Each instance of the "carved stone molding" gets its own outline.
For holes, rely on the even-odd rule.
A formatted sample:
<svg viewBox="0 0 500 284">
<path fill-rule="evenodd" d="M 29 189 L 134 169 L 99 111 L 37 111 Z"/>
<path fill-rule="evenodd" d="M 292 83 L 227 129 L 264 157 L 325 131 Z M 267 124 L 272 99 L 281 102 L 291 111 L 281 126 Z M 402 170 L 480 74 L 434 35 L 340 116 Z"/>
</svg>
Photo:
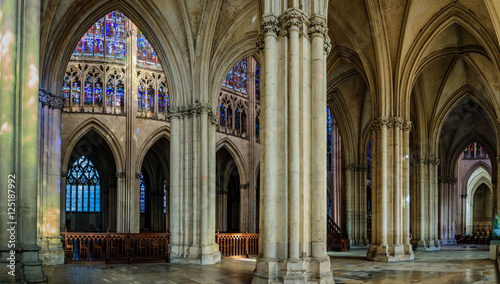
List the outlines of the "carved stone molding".
<svg viewBox="0 0 500 284">
<path fill-rule="evenodd" d="M 40 89 L 39 90 L 39 102 L 43 103 L 42 104 L 42 106 L 44 106 L 48 104 L 49 104 L 49 98 L 50 94 L 46 93 L 44 90 Z"/>
<path fill-rule="evenodd" d="M 498 163 L 500 163 L 500 157 L 496 157 L 497 164 Z"/>
<path fill-rule="evenodd" d="M 243 189 L 249 189 L 249 183 L 244 183 L 246 184 L 240 184 L 240 188 Z"/>
<path fill-rule="evenodd" d="M 131 29 L 127 32 L 126 36 L 127 38 L 132 36 L 136 37 L 137 35 L 137 30 L 135 29 Z"/>
<path fill-rule="evenodd" d="M 50 98 L 50 107 L 54 109 L 58 109 L 63 110 L 64 106 L 64 101 L 63 97 L 55 95 L 52 95 Z"/>
<path fill-rule="evenodd" d="M 416 157 L 412 159 L 412 164 L 415 165 L 420 165 L 425 164 L 426 160 L 426 158 L 424 157 Z"/>
<path fill-rule="evenodd" d="M 403 131 L 411 131 L 412 127 L 412 122 L 409 120 L 405 120 L 403 123 L 402 127 Z"/>
<path fill-rule="evenodd" d="M 136 179 L 140 179 L 141 175 L 141 173 L 135 173 L 135 175 Z"/>
<path fill-rule="evenodd" d="M 328 35 L 325 37 L 324 46 L 324 53 L 327 57 L 330 53 L 332 48 L 332 45 L 330 37 Z"/>
<path fill-rule="evenodd" d="M 207 113 L 211 123 L 214 124 L 213 119 L 217 117 L 212 110 L 211 106 L 207 103 L 200 103 L 196 102 L 196 103 L 190 105 L 182 106 L 173 106 L 170 110 L 168 116 L 169 119 L 181 119 L 187 117 L 198 116 L 203 113 Z"/>
<path fill-rule="evenodd" d="M 345 168 L 346 171 L 353 171 L 360 172 L 364 172 L 368 170 L 368 166 L 364 165 L 348 164 Z"/>
<path fill-rule="evenodd" d="M 126 177 L 126 173 L 124 172 L 117 172 L 116 174 L 116 178 L 125 178 Z"/>
</svg>

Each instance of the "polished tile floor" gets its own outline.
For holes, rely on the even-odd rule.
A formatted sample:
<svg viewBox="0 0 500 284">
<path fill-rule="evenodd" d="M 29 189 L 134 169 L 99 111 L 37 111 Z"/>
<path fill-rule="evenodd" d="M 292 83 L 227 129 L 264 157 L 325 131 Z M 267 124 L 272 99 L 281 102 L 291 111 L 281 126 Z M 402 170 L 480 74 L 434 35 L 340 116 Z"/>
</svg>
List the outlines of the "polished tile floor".
<svg viewBox="0 0 500 284">
<path fill-rule="evenodd" d="M 332 267 L 335 283 L 430 283 L 434 284 L 445 283 L 498 283 L 494 261 L 489 259 L 489 253 L 486 246 L 471 248 L 461 245 L 454 247 L 443 247 L 442 251 L 432 252 L 415 252 L 415 260 L 410 262 L 385 263 L 366 261 L 366 249 L 353 249 L 348 252 L 330 252 Z M 161 263 L 141 264 L 115 264 L 111 265 L 99 264 L 76 264 L 44 267 L 45 272 L 49 278 L 49 283 L 163 283 L 250 283 L 255 265 L 255 259 L 246 259 L 244 260 L 224 260 L 219 264 L 210 266 L 178 265 Z"/>
</svg>

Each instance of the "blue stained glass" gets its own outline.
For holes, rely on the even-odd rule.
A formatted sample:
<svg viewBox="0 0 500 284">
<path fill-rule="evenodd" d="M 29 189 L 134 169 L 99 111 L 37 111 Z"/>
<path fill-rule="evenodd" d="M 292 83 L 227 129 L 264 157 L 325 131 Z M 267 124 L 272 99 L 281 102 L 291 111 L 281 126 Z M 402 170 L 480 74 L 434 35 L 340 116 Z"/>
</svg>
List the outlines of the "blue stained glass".
<svg viewBox="0 0 500 284">
<path fill-rule="evenodd" d="M 256 135 L 259 136 L 260 132 L 260 122 L 258 116 L 256 119 L 256 126 L 255 124 L 256 130 Z"/>
<path fill-rule="evenodd" d="M 161 112 L 165 112 L 165 93 L 163 87 L 160 87 L 158 93 L 158 110 Z"/>
<path fill-rule="evenodd" d="M 71 211 L 71 195 L 70 197 L 71 191 L 71 185 L 67 184 L 66 187 L 66 211 Z"/>
<path fill-rule="evenodd" d="M 168 111 L 170 104 L 169 94 L 168 91 L 166 95 L 167 105 L 167 111 Z"/>
<path fill-rule="evenodd" d="M 77 198 L 77 189 L 76 185 L 74 185 L 72 186 L 71 201 L 71 210 L 72 212 L 76 212 Z"/>
<path fill-rule="evenodd" d="M 95 189 L 93 185 L 90 186 L 89 195 L 89 212 L 95 212 Z"/>
<path fill-rule="evenodd" d="M 98 184 L 96 185 L 95 186 L 96 190 L 95 195 L 96 196 L 95 201 L 95 212 L 100 212 L 100 185 Z"/>
<path fill-rule="evenodd" d="M 260 100 L 260 67 L 258 63 L 256 63 L 256 68 L 255 85 L 255 93 L 256 99 Z"/>
<path fill-rule="evenodd" d="M 220 114 L 219 123 L 221 126 L 225 126 L 226 125 L 225 108 L 224 103 L 222 103 L 220 107 Z"/>
<path fill-rule="evenodd" d="M 145 213 L 145 189 L 146 191 L 144 177 L 141 171 L 140 184 L 140 213 Z"/>
<path fill-rule="evenodd" d="M 241 124 L 240 117 L 240 112 L 238 108 L 237 108 L 235 112 L 236 126 L 236 130 L 240 130 L 240 122 Z"/>
<path fill-rule="evenodd" d="M 148 88 L 147 91 L 147 109 L 151 111 L 154 111 L 154 90 Z"/>
<path fill-rule="evenodd" d="M 82 211 L 83 203 L 83 190 L 82 185 L 78 185 L 77 194 L 77 211 L 80 212 Z"/>
<path fill-rule="evenodd" d="M 92 80 L 89 76 L 89 79 L 88 77 L 85 84 L 84 95 L 84 104 L 87 105 L 91 105 L 92 103 L 92 97 L 93 89 L 92 84 Z"/>
<path fill-rule="evenodd" d="M 223 83 L 224 85 L 228 87 L 233 88 L 233 69 L 231 69 L 228 73 Z"/>
<path fill-rule="evenodd" d="M 80 103 L 80 83 L 79 81 L 75 81 L 74 83 L 73 81 L 72 92 L 72 105 L 74 106 L 78 106 Z"/>
<path fill-rule="evenodd" d="M 83 196 L 82 194 L 83 202 L 83 212 L 88 212 L 89 194 L 88 196 L 89 192 L 87 191 L 89 191 L 88 187 L 83 187 Z"/>
<path fill-rule="evenodd" d="M 166 180 L 164 180 L 163 188 L 164 190 L 163 189 L 164 193 L 164 198 L 163 202 L 164 208 L 164 213 L 166 213 L 166 198 L 167 200 L 166 196 L 167 198 L 166 187 Z"/>
<path fill-rule="evenodd" d="M 104 43 L 103 39 L 95 39 L 95 44 L 94 55 L 97 56 L 103 56 L 104 54 Z"/>
<path fill-rule="evenodd" d="M 332 135 L 332 117 L 329 105 L 327 103 L 326 113 L 327 111 L 327 142 L 330 141 L 331 141 Z"/>
<path fill-rule="evenodd" d="M 114 98 L 114 94 L 115 90 L 114 89 L 114 85 L 112 79 L 109 79 L 108 83 L 107 81 L 106 92 L 106 106 L 111 107 L 113 106 Z"/>
<path fill-rule="evenodd" d="M 120 81 L 118 81 L 116 92 L 116 106 L 119 107 L 123 107 L 124 103 L 124 86 L 122 82 Z"/>
<path fill-rule="evenodd" d="M 102 106 L 102 93 L 103 91 L 101 79 L 97 78 L 95 83 L 94 98 L 94 105 L 97 106 Z"/>
</svg>

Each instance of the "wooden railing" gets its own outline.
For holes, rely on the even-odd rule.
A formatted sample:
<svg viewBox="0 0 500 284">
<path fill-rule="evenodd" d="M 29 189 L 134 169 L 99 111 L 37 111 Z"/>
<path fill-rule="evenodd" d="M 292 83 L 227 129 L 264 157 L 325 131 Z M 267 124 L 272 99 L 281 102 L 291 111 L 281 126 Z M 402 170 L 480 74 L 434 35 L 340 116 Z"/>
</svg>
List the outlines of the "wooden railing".
<svg viewBox="0 0 500 284">
<path fill-rule="evenodd" d="M 113 263 L 150 262 L 162 262 L 168 260 L 168 253 L 169 233 L 91 233 L 63 232 L 63 245 L 65 253 L 65 263 L 79 263 L 90 262 Z M 231 258 L 237 258 L 254 256 L 258 255 L 258 242 L 259 234 L 243 233 L 216 233 L 215 241 L 218 244 L 222 259 Z"/>
<path fill-rule="evenodd" d="M 328 237 L 328 243 L 327 245 L 329 250 L 334 250 L 347 251 L 350 249 L 350 245 L 349 240 L 347 234 L 343 232 L 340 228 L 333 220 L 329 215 L 328 217 L 327 229 Z"/>
<path fill-rule="evenodd" d="M 65 263 L 92 262 L 118 263 L 121 262 L 127 263 L 134 262 L 163 262 L 167 260 L 168 239 L 169 233 L 142 233 L 138 234 L 114 233 L 77 233 L 65 232 L 61 234 L 64 236 Z"/>
<path fill-rule="evenodd" d="M 237 258 L 254 256 L 258 255 L 258 234 L 244 233 L 216 233 L 216 242 L 219 246 L 219 249 L 221 253 L 221 258 Z"/>
</svg>

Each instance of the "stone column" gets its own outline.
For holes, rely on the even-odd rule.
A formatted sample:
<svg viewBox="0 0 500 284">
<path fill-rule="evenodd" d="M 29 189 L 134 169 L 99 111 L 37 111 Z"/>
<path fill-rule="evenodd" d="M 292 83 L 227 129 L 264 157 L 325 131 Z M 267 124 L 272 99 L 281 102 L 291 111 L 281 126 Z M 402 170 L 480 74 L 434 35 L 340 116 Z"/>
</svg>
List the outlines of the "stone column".
<svg viewBox="0 0 500 284">
<path fill-rule="evenodd" d="M 130 27 L 127 33 L 126 43 L 127 47 L 127 54 L 126 58 L 128 67 L 125 76 L 125 93 L 126 135 L 125 158 L 125 184 L 122 188 L 117 184 L 117 232 L 122 233 L 139 233 L 140 227 L 139 198 L 139 181 L 136 173 L 142 169 L 136 169 L 136 143 L 137 139 L 136 134 L 137 98 L 138 88 L 136 64 L 137 60 L 137 29 L 130 19 L 127 25 Z"/>
<path fill-rule="evenodd" d="M 428 251 L 440 249 L 438 234 L 438 221 L 436 217 L 438 216 L 438 203 L 437 170 L 440 160 L 433 157 L 421 157 L 414 158 L 413 162 L 416 170 L 415 177 L 417 181 L 415 190 L 417 193 L 415 197 L 412 201 L 415 207 L 418 216 L 413 216 L 413 222 L 418 223 L 418 230 L 413 234 L 412 245 L 417 250 L 423 250 Z"/>
<path fill-rule="evenodd" d="M 372 200 L 373 204 L 372 216 L 373 234 L 367 257 L 369 260 L 382 261 L 399 261 L 412 260 L 414 256 L 411 248 L 405 238 L 409 220 L 404 217 L 408 214 L 406 207 L 409 191 L 405 188 L 410 174 L 404 171 L 408 166 L 404 155 L 409 151 L 403 147 L 409 146 L 407 140 L 409 128 L 409 122 L 405 122 L 399 117 L 388 117 L 382 116 L 372 122 L 373 162 Z"/>
<path fill-rule="evenodd" d="M 196 103 L 191 105 L 181 106 L 173 106 L 169 114 L 172 135 L 171 148 L 171 165 L 170 169 L 171 185 L 170 214 L 171 241 L 169 245 L 170 263 L 214 264 L 220 261 L 220 253 L 215 242 L 215 151 L 215 130 L 214 123 L 215 115 L 208 104 Z"/>
<path fill-rule="evenodd" d="M 38 98 L 45 102 L 40 116 L 44 126 L 40 129 L 43 139 L 40 139 L 39 148 L 46 151 L 40 151 L 40 156 L 39 169 L 40 167 L 39 176 L 43 182 L 39 184 L 38 191 L 38 220 L 39 228 L 38 243 L 41 247 L 40 256 L 45 266 L 46 265 L 64 264 L 64 252 L 62 246 L 60 232 L 60 212 L 65 210 L 65 205 L 61 206 L 60 192 L 65 189 L 65 184 L 61 184 L 60 173 L 61 175 L 61 114 L 63 106 L 63 98 L 40 91 Z"/>
<path fill-rule="evenodd" d="M 368 245 L 367 234 L 367 206 L 365 180 L 366 182 L 366 173 L 367 167 L 364 165 L 353 165 L 351 164 L 346 167 L 346 193 L 347 197 L 346 203 L 347 225 L 346 227 L 351 247 L 365 247 Z"/>
<path fill-rule="evenodd" d="M 262 218 L 260 228 L 259 253 L 253 283 L 286 282 L 284 283 L 301 282 L 329 283 L 333 282 L 329 258 L 326 253 L 326 225 L 327 220 L 326 195 L 326 61 L 325 49 L 326 19 L 316 15 L 311 18 L 300 9 L 290 8 L 277 18 L 268 14 L 264 17 L 258 46 L 264 50 L 264 93 L 262 97 L 262 118 L 261 169 L 262 179 L 261 192 Z M 283 127 L 277 123 L 279 118 L 285 118 Z M 308 27 L 308 33 L 303 32 Z"/>
<path fill-rule="evenodd" d="M 2 36 L 2 54 L 0 58 L 0 92 L 2 99 L 0 106 L 0 183 L 2 189 L 0 207 L 0 282 L 38 282 L 45 283 L 47 279 L 42 270 L 42 263 L 39 259 L 39 252 L 40 248 L 37 244 L 37 196 L 38 176 L 38 135 L 39 121 L 38 111 L 40 30 L 40 1 L 3 1 L 1 5 L 2 17 L 0 25 L 0 32 Z M 9 214 L 9 208 L 15 208 L 15 215 Z"/>
</svg>

